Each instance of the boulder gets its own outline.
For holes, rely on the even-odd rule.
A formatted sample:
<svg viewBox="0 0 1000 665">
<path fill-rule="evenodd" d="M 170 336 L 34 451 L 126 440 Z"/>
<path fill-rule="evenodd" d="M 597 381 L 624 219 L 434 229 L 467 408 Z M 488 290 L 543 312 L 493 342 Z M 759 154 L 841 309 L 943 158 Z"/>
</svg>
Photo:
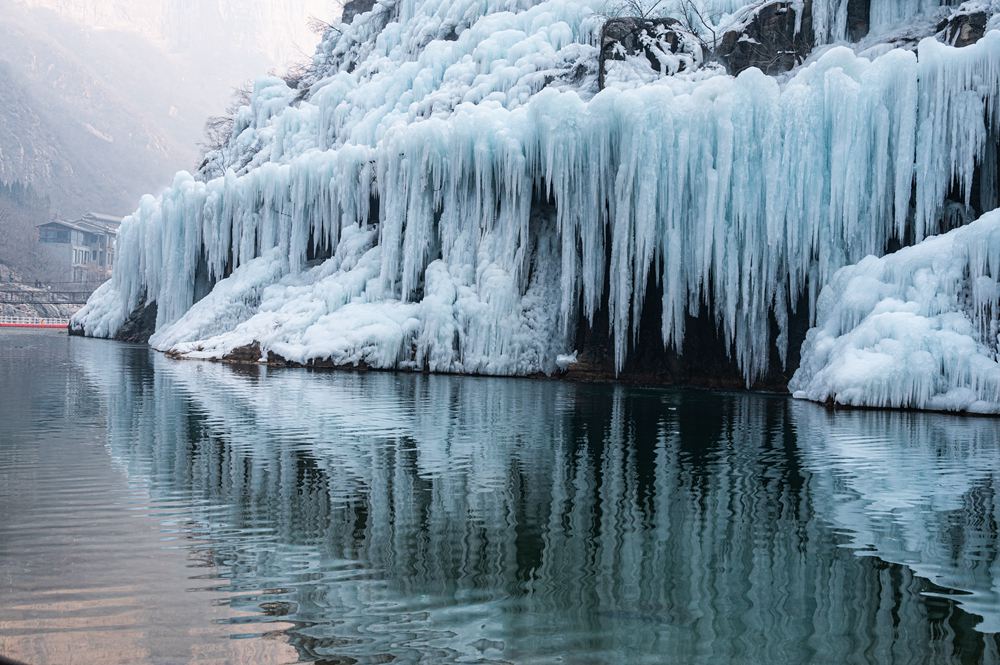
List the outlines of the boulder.
<svg viewBox="0 0 1000 665">
<path fill-rule="evenodd" d="M 939 40 L 957 47 L 969 46 L 979 40 L 986 33 L 986 27 L 989 17 L 985 10 L 974 10 L 972 11 L 961 11 L 955 12 L 937 26 Z"/>
<path fill-rule="evenodd" d="M 377 0 L 349 0 L 343 5 L 341 21 L 346 24 L 350 24 L 357 15 L 367 12 L 374 8 Z"/>
<path fill-rule="evenodd" d="M 766 74 L 773 75 L 788 71 L 803 62 L 813 48 L 813 34 L 810 2 L 805 2 L 801 18 L 797 17 L 796 2 L 777 0 L 759 6 L 749 11 L 739 23 L 739 27 L 723 34 L 716 49 L 716 56 L 733 76 L 750 67 L 757 67 Z"/>
<path fill-rule="evenodd" d="M 149 339 L 155 331 L 158 306 L 155 300 L 147 304 L 144 300 L 131 313 L 113 338 L 118 341 L 143 344 L 148 343 Z"/>
<path fill-rule="evenodd" d="M 608 20 L 602 28 L 599 61 L 599 88 L 604 89 L 608 61 L 624 60 L 636 56 L 645 57 L 651 69 L 666 75 L 696 67 L 702 60 L 701 48 L 689 33 L 681 29 L 680 23 L 672 18 L 619 17 Z"/>
</svg>

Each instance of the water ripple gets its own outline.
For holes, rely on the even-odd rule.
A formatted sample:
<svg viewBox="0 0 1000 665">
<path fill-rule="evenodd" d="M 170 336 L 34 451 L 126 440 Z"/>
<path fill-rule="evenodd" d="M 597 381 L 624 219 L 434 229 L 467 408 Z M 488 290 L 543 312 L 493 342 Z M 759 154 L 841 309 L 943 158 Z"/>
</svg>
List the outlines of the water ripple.
<svg viewBox="0 0 1000 665">
<path fill-rule="evenodd" d="M 327 374 L 174 362 L 137 347 L 40 335 L 0 346 L 0 419 L 0 652 L 34 663 L 284 662 L 515 663 L 1000 663 L 1000 567 L 998 563 L 998 434 L 995 422 L 920 414 L 836 413 L 775 397 L 563 384 L 555 382 L 383 374 Z"/>
</svg>

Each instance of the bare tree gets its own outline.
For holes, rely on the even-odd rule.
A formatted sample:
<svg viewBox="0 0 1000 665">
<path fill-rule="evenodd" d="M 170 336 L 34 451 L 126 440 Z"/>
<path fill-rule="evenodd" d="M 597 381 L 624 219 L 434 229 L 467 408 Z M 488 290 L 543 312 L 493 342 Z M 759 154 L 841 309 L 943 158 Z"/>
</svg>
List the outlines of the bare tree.
<svg viewBox="0 0 1000 665">
<path fill-rule="evenodd" d="M 43 258 L 38 245 L 37 226 L 49 220 L 49 205 L 47 200 L 41 197 L 29 186 L 18 184 L 9 184 L 0 182 L 0 249 L 0 263 L 16 269 L 24 275 L 33 277 L 39 274 L 42 269 Z"/>
<path fill-rule="evenodd" d="M 616 8 L 614 16 L 631 16 L 644 19 L 650 18 L 654 16 L 654 12 L 663 5 L 663 0 L 655 0 L 655 2 L 651 2 L 647 0 L 620 0 Z"/>
<path fill-rule="evenodd" d="M 715 22 L 712 18 L 706 18 L 694 0 L 680 0 L 681 14 L 679 20 L 689 34 L 700 42 L 705 55 L 712 53 L 718 44 Z M 710 41 L 705 37 L 710 35 Z"/>
<path fill-rule="evenodd" d="M 333 31 L 339 34 L 342 32 L 337 26 L 337 25 L 314 16 L 310 16 L 307 21 L 307 26 L 311 32 L 323 36 L 329 31 Z M 336 3 L 341 6 L 342 6 L 342 3 Z"/>
<path fill-rule="evenodd" d="M 235 117 L 241 108 L 250 104 L 253 90 L 252 84 L 248 81 L 234 90 L 231 100 L 224 113 L 216 116 L 210 116 L 206 121 L 204 128 L 204 140 L 198 144 L 203 153 L 221 149 L 226 145 L 232 136 L 233 129 L 235 125 Z"/>
</svg>

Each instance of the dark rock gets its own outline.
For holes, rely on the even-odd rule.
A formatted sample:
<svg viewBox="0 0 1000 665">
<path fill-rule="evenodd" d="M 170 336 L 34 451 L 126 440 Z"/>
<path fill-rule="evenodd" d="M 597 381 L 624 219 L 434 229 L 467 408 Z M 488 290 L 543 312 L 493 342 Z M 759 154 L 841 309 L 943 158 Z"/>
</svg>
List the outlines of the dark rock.
<svg viewBox="0 0 1000 665">
<path fill-rule="evenodd" d="M 350 24 L 356 16 L 369 11 L 373 9 L 377 0 L 349 0 L 343 5 L 341 21 L 346 24 Z"/>
<path fill-rule="evenodd" d="M 147 304 L 143 302 L 131 313 L 115 336 L 115 340 L 126 342 L 146 344 L 155 331 L 155 327 L 158 307 L 154 301 Z"/>
<path fill-rule="evenodd" d="M 986 27 L 989 17 L 985 11 L 974 11 L 953 14 L 943 21 L 937 27 L 939 40 L 957 47 L 962 47 L 970 45 L 978 41 L 986 33 Z"/>
<path fill-rule="evenodd" d="M 750 389 L 787 393 L 787 383 L 800 361 L 800 348 L 809 327 L 807 304 L 804 297 L 798 302 L 795 314 L 789 313 L 790 322 L 787 366 L 783 369 L 776 349 L 772 344 L 769 373 L 748 385 L 737 363 L 731 356 L 731 349 L 706 306 L 697 316 L 686 316 L 684 342 L 679 352 L 664 347 L 661 330 L 662 308 L 662 287 L 651 274 L 635 341 L 630 347 L 623 370 L 616 375 L 614 368 L 614 346 L 611 339 L 606 297 L 591 326 L 584 318 L 578 325 L 574 347 L 578 350 L 577 361 L 561 376 L 574 381 L 609 381 L 637 385 L 671 385 L 728 390 Z M 772 320 L 771 339 L 777 338 L 777 324 Z"/>
<path fill-rule="evenodd" d="M 688 62 L 700 62 L 702 58 L 701 49 L 693 44 L 692 39 L 685 39 L 678 20 L 671 18 L 660 18 L 650 19 L 634 17 L 621 17 L 608 20 L 602 28 L 599 61 L 599 88 L 604 89 L 606 74 L 606 65 L 607 61 L 624 60 L 630 56 L 645 56 L 652 70 L 659 72 L 668 68 L 672 65 L 662 60 L 660 53 L 677 54 L 681 53 L 689 55 Z M 677 71 L 681 71 L 687 67 L 682 60 Z"/>
<path fill-rule="evenodd" d="M 742 29 L 725 32 L 717 45 L 716 55 L 731 74 L 735 75 L 751 67 L 757 67 L 766 74 L 773 75 L 788 71 L 802 62 L 812 50 L 814 40 L 812 23 L 811 2 L 806 1 L 799 26 L 793 2 L 778 0 L 763 5 L 752 10 L 752 14 L 745 18 Z"/>
<path fill-rule="evenodd" d="M 226 355 L 222 357 L 221 361 L 237 364 L 261 364 L 262 349 L 259 343 L 255 342 L 251 344 L 235 348 Z M 267 364 L 270 364 L 272 354 L 268 353 Z M 274 357 L 275 362 L 278 357 Z"/>
<path fill-rule="evenodd" d="M 258 342 L 235 348 L 218 361 L 235 365 L 251 366 L 256 365 L 266 365 L 270 367 L 279 367 L 302 368 L 320 370 L 357 371 L 415 371 L 420 372 L 424 370 L 402 370 L 373 368 L 363 361 L 353 364 L 345 364 L 337 363 L 328 358 L 311 359 L 304 363 L 290 360 L 270 350 L 264 355 L 262 348 Z M 169 356 L 177 358 L 184 358 L 179 354 L 167 352 Z"/>
<path fill-rule="evenodd" d="M 847 9 L 847 33 L 849 38 L 853 41 L 857 41 L 867 35 L 870 29 L 871 0 L 848 0 Z"/>
</svg>

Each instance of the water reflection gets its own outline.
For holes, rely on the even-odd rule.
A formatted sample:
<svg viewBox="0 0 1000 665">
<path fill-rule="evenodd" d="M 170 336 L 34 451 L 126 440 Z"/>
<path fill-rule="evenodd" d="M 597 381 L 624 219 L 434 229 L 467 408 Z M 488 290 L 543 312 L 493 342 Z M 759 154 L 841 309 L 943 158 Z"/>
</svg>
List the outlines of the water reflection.
<svg viewBox="0 0 1000 665">
<path fill-rule="evenodd" d="M 853 547 L 875 554 L 882 560 L 903 564 L 921 576 L 960 594 L 962 606 L 983 618 L 978 630 L 994 633 L 1000 631 L 1000 565 L 997 548 L 1000 497 L 997 492 L 1000 463 L 1000 423 L 992 419 L 940 418 L 918 413 L 854 412 L 832 414 L 800 404 L 792 405 L 803 463 L 813 472 L 812 487 L 825 518 L 844 531 Z"/>
<path fill-rule="evenodd" d="M 203 601 L 195 587 L 223 595 L 229 636 L 279 639 L 302 661 L 344 662 L 817 663 L 999 662 L 996 534 L 997 423 L 992 421 L 915 414 L 835 413 L 780 398 L 574 385 L 552 382 L 383 374 L 317 374 L 173 361 L 138 349 L 78 340 L 66 352 L 103 404 L 107 451 L 162 524 L 161 546 L 186 553 L 189 567 L 175 592 L 193 606 Z"/>
</svg>

